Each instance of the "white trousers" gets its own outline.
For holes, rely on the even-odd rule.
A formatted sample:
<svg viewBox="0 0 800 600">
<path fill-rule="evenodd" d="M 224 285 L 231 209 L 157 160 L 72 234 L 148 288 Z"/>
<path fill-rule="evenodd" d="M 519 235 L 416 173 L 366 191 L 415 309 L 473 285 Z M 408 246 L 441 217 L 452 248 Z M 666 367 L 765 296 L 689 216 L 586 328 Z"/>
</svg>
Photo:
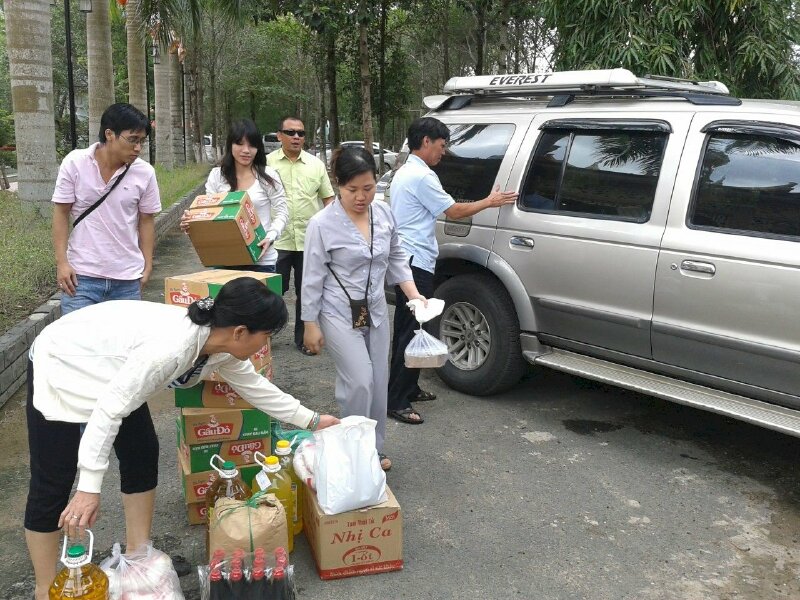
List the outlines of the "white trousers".
<svg viewBox="0 0 800 600">
<path fill-rule="evenodd" d="M 337 316 L 326 315 L 321 313 L 319 317 L 319 324 L 325 339 L 325 348 L 332 354 L 337 370 L 337 377 L 335 385 L 335 398 L 339 405 L 342 417 L 353 415 L 365 416 L 376 421 L 376 446 L 378 452 L 383 452 L 387 415 L 387 404 L 389 369 L 388 362 L 390 339 L 390 328 L 387 318 L 377 327 L 354 329 L 351 323 Z"/>
</svg>

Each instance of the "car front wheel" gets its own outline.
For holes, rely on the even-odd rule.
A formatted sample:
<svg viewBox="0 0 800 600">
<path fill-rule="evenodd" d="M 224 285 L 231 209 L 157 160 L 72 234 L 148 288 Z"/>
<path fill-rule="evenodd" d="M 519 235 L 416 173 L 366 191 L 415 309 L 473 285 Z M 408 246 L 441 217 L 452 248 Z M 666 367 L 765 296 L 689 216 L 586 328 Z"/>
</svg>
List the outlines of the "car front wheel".
<svg viewBox="0 0 800 600">
<path fill-rule="evenodd" d="M 498 280 L 487 274 L 470 274 L 457 276 L 447 280 L 436 291 L 436 297 L 445 300 L 445 308 L 442 314 L 433 324 L 433 330 L 448 346 L 450 360 L 437 371 L 441 379 L 455 390 L 474 395 L 491 395 L 505 391 L 517 383 L 525 371 L 526 364 L 522 356 L 519 338 L 519 325 L 514 305 L 506 291 Z"/>
</svg>

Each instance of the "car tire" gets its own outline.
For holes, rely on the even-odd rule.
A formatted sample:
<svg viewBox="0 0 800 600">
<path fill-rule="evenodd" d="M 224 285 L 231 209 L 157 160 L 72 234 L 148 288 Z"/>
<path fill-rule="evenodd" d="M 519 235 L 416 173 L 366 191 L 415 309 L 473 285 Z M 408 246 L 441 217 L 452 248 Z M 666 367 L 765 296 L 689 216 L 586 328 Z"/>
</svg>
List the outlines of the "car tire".
<svg viewBox="0 0 800 600">
<path fill-rule="evenodd" d="M 497 394 L 507 390 L 516 384 L 525 372 L 526 363 L 522 355 L 519 337 L 520 329 L 514 305 L 508 293 L 497 279 L 487 274 L 469 274 L 452 277 L 438 287 L 434 296 L 445 301 L 445 308 L 441 316 L 431 323 L 431 331 L 448 344 L 451 358 L 445 365 L 437 370 L 439 377 L 452 388 L 461 392 L 480 396 Z"/>
</svg>

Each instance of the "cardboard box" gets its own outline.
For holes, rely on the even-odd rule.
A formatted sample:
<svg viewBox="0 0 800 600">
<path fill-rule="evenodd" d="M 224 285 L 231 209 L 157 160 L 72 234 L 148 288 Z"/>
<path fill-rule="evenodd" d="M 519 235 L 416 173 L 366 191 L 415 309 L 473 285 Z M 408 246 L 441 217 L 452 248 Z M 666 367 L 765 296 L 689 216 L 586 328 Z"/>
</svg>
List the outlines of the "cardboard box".
<svg viewBox="0 0 800 600">
<path fill-rule="evenodd" d="M 202 525 L 207 523 L 207 509 L 205 503 L 206 502 L 190 503 L 186 505 L 187 515 L 188 521 L 190 525 Z"/>
<path fill-rule="evenodd" d="M 255 263 L 262 251 L 258 244 L 267 234 L 246 191 L 197 196 L 186 213 L 190 222 L 189 237 L 203 265 L 208 266 L 235 266 Z"/>
<path fill-rule="evenodd" d="M 269 416 L 257 409 L 195 408 L 182 408 L 179 423 L 182 437 L 188 445 L 202 444 L 238 440 L 251 440 L 270 436 L 270 429 L 271 421 Z"/>
<path fill-rule="evenodd" d="M 333 515 L 324 514 L 319 505 L 314 491 L 306 487 L 304 496 L 303 511 L 304 532 L 307 537 L 321 580 L 334 579 L 399 570 L 403 569 L 402 548 L 402 515 L 399 503 L 387 485 L 387 501 L 374 507 Z"/>
<path fill-rule="evenodd" d="M 186 504 L 201 503 L 205 503 L 205 496 L 210 486 L 218 478 L 218 473 L 214 470 L 209 470 L 192 474 L 181 452 L 178 452 L 178 465 L 182 483 L 184 500 Z M 257 465 L 250 465 L 237 467 L 240 475 L 245 483 L 251 486 L 254 478 L 261 471 L 261 467 Z"/>
<path fill-rule="evenodd" d="M 233 279 L 245 276 L 254 278 L 264 283 L 267 288 L 277 294 L 282 295 L 281 274 L 224 269 L 214 269 L 193 273 L 165 278 L 165 304 L 187 306 L 196 301 L 208 296 L 215 297 L 223 285 Z"/>
<path fill-rule="evenodd" d="M 178 447 L 185 462 L 189 467 L 190 472 L 201 472 L 210 470 L 210 460 L 216 453 L 225 461 L 231 461 L 238 466 L 242 466 L 255 464 L 254 452 L 259 451 L 268 456 L 271 452 L 271 440 L 270 436 L 249 440 L 243 440 L 191 445 L 187 444 L 182 436 L 182 430 L 179 420 L 176 420 Z"/>
<path fill-rule="evenodd" d="M 233 408 L 250 409 L 254 407 L 242 398 L 222 379 L 208 381 L 203 381 L 188 388 L 178 388 L 174 389 L 175 406 L 189 408 Z M 212 376 L 217 376 L 215 372 Z"/>
</svg>

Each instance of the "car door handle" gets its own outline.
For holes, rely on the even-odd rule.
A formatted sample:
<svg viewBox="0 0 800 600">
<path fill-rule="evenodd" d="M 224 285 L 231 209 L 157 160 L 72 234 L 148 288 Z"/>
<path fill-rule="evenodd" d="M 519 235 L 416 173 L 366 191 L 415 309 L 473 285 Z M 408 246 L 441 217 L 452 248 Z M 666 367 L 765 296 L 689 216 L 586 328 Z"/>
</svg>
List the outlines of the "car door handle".
<svg viewBox="0 0 800 600">
<path fill-rule="evenodd" d="M 681 262 L 681 269 L 683 270 L 701 273 L 705 274 L 714 275 L 716 271 L 715 265 L 711 263 L 691 260 L 685 260 Z"/>
<path fill-rule="evenodd" d="M 512 236 L 510 239 L 510 245 L 529 249 L 534 247 L 535 243 L 533 239 L 525 237 L 517 236 Z"/>
</svg>

